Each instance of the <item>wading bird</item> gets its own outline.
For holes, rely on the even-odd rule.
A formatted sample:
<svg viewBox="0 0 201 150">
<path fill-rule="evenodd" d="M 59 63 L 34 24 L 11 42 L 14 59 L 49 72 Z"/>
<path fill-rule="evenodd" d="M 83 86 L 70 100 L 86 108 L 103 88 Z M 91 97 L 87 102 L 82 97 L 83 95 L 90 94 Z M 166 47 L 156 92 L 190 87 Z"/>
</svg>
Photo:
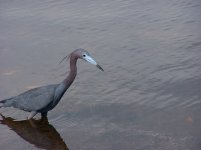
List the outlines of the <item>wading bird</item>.
<svg viewBox="0 0 201 150">
<path fill-rule="evenodd" d="M 77 61 L 79 58 L 84 60 L 92 64 L 97 66 L 102 72 L 103 70 L 100 65 L 98 65 L 94 59 L 90 56 L 89 52 L 83 49 L 76 49 L 69 55 L 70 63 L 70 70 L 68 76 L 59 84 L 54 84 L 40 87 L 29 90 L 17 96 L 7 99 L 0 101 L 0 107 L 12 107 L 20 109 L 25 111 L 30 112 L 30 114 L 27 119 L 29 119 L 33 118 L 37 113 L 41 113 L 42 118 L 43 117 L 47 117 L 47 113 L 55 107 L 61 99 L 64 94 L 73 82 L 75 78 L 77 73 L 77 69 L 76 65 Z M 67 56 L 62 60 L 62 61 L 67 58 Z"/>
</svg>

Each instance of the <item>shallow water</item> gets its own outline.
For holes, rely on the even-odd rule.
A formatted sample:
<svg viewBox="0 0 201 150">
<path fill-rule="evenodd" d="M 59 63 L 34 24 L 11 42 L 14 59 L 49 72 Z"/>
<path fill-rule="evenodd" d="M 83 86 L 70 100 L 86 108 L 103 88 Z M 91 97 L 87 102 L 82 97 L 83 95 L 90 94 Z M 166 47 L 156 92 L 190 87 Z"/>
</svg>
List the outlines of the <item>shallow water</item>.
<svg viewBox="0 0 201 150">
<path fill-rule="evenodd" d="M 0 126 L 0 148 L 5 150 L 30 149 L 36 149 L 105 150 L 134 150 L 199 150 L 201 146 L 201 114 L 201 71 L 200 67 L 201 63 L 201 20 L 200 16 L 201 2 L 197 0 L 190 1 L 184 0 L 177 0 L 161 1 L 145 0 L 139 1 L 135 0 L 99 1 L 86 0 L 82 1 L 59 1 L 53 0 L 45 1 L 17 0 L 15 1 L 0 1 L 0 99 L 8 98 L 35 87 L 59 82 L 64 79 L 69 68 L 67 62 L 59 65 L 59 61 L 74 49 L 81 47 L 90 51 L 92 55 L 100 64 L 106 72 L 101 72 L 94 67 L 82 61 L 78 61 L 78 74 L 75 81 L 56 108 L 48 114 L 49 122 L 33 121 L 35 122 L 22 121 L 29 114 L 12 108 L 1 108 L 0 111 L 3 115 Z M 39 119 L 40 115 L 35 118 Z"/>
</svg>

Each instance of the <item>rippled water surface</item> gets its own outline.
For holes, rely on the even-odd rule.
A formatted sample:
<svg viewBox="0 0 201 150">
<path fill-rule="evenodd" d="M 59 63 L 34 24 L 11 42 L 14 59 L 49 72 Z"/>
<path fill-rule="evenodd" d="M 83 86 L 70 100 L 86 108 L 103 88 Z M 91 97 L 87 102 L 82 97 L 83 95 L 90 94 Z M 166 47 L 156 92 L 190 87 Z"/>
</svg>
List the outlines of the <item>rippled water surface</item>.
<svg viewBox="0 0 201 150">
<path fill-rule="evenodd" d="M 28 114 L 13 108 L 1 108 L 0 133 L 0 149 L 9 150 L 34 149 L 51 149 L 90 150 L 190 150 L 200 150 L 201 146 L 201 39 L 201 17 L 201 0 L 171 0 L 165 1 L 143 0 L 118 0 L 114 1 L 104 0 L 100 1 L 86 0 L 73 1 L 69 0 L 54 0 L 38 1 L 25 0 L 6 1 L 0 0 L 0 99 L 8 98 L 35 87 L 59 82 L 65 78 L 69 69 L 69 64 L 65 63 L 61 64 L 58 63 L 61 59 L 73 50 L 80 47 L 89 50 L 92 55 L 100 64 L 106 72 L 101 72 L 94 67 L 80 60 L 78 64 L 78 74 L 75 81 L 56 108 L 48 113 L 48 120 L 39 120 L 40 114 L 31 122 L 24 120 Z"/>
</svg>

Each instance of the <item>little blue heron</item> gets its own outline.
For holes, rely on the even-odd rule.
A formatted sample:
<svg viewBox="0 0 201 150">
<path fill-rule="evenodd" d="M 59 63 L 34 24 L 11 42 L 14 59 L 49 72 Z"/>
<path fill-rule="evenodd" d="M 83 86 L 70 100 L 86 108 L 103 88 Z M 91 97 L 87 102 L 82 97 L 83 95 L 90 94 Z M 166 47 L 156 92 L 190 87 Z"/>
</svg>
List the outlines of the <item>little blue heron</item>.
<svg viewBox="0 0 201 150">
<path fill-rule="evenodd" d="M 12 107 L 20 109 L 25 111 L 30 112 L 30 114 L 27 119 L 32 119 L 37 113 L 41 113 L 41 117 L 47 117 L 47 115 L 48 111 L 52 110 L 58 103 L 66 91 L 70 86 L 73 82 L 75 78 L 77 73 L 77 69 L 76 65 L 78 58 L 82 59 L 92 64 L 97 66 L 102 72 L 103 70 L 100 65 L 98 65 L 94 59 L 90 56 L 89 52 L 83 49 L 76 49 L 69 55 L 70 61 L 70 70 L 68 76 L 59 84 L 54 84 L 40 87 L 29 90 L 17 96 L 7 99 L 0 101 L 0 107 Z"/>
</svg>

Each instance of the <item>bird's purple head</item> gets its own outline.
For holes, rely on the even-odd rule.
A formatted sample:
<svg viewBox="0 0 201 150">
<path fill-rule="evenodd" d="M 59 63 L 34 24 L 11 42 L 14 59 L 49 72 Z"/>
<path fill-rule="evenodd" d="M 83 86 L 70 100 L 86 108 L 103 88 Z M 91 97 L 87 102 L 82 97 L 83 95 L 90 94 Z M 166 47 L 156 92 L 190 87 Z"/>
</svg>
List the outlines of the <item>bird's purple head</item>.
<svg viewBox="0 0 201 150">
<path fill-rule="evenodd" d="M 104 71 L 102 67 L 93 59 L 87 50 L 80 48 L 75 50 L 68 56 L 70 57 L 74 58 L 73 57 L 76 59 L 80 59 L 79 58 L 84 60 L 94 65 L 102 71 Z M 68 57 L 67 55 L 62 61 Z"/>
</svg>

